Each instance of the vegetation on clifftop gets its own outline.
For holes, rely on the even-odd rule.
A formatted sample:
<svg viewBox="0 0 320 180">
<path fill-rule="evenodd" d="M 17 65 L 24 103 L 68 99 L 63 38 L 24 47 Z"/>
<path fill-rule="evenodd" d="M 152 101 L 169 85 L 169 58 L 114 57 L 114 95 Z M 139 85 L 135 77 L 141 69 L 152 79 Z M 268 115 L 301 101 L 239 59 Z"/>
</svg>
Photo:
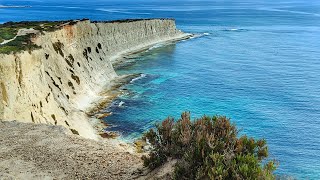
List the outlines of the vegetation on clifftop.
<svg viewBox="0 0 320 180">
<path fill-rule="evenodd" d="M 76 20 L 54 21 L 30 21 L 12 22 L 8 22 L 0 25 L 0 54 L 8 54 L 18 52 L 24 50 L 32 50 L 38 47 L 35 45 L 31 45 L 29 42 L 30 34 L 24 35 L 26 34 L 20 35 L 19 32 L 20 29 L 31 29 L 36 30 L 37 33 L 51 32 L 59 29 L 65 25 L 73 25 L 80 21 L 85 21 L 90 19 L 82 19 L 80 20 Z M 125 19 L 123 20 L 101 21 L 92 21 L 92 23 L 125 23 L 138 21 L 149 20 L 154 20 L 152 19 Z M 11 40 L 13 39 L 15 40 L 5 43 L 3 43 L 7 40 Z M 168 19 L 162 18 L 161 20 L 166 20 Z M 17 36 L 16 40 L 14 38 Z"/>
<path fill-rule="evenodd" d="M 28 29 L 32 28 L 36 30 L 43 31 L 52 31 L 58 28 L 56 26 L 62 23 L 61 21 L 52 21 L 54 22 L 46 21 L 31 21 L 29 22 L 23 21 L 21 22 L 9 22 L 2 24 L 0 24 L 0 43 L 4 41 L 5 40 L 9 40 L 13 38 L 17 35 L 19 29 Z"/>
<path fill-rule="evenodd" d="M 265 160 L 268 156 L 268 148 L 264 139 L 255 140 L 244 135 L 239 137 L 237 127 L 231 123 L 229 119 L 223 116 L 216 116 L 212 117 L 204 116 L 193 121 L 190 120 L 190 113 L 184 112 L 179 120 L 175 122 L 173 118 L 168 117 L 162 123 L 157 125 L 155 130 L 151 129 L 143 136 L 152 145 L 152 149 L 149 155 L 143 157 L 144 165 L 152 169 L 157 168 L 171 159 L 177 159 L 175 166 L 173 178 L 176 179 L 274 179 L 273 172 L 276 168 L 274 161 L 269 161 Z"/>
<path fill-rule="evenodd" d="M 1 43 L 5 40 L 7 40 L 11 39 L 15 37 L 18 31 L 18 30 L 14 28 L 2 27 L 4 28 L 0 28 L 0 43 Z"/>
<path fill-rule="evenodd" d="M 50 32 L 59 29 L 61 24 L 67 23 L 71 24 L 74 22 L 70 20 L 71 21 L 34 21 L 26 22 L 28 21 L 16 22 L 9 22 L 2 24 L 0 24 L 0 43 L 5 42 L 3 41 L 8 40 L 15 39 L 7 43 L 0 45 L 0 54 L 9 54 L 12 52 L 17 52 L 25 50 L 31 51 L 40 47 L 36 45 L 31 42 L 31 37 L 35 37 L 35 34 L 18 35 L 19 28 L 20 29 L 32 29 L 36 30 L 41 33 L 46 32 Z"/>
<path fill-rule="evenodd" d="M 35 49 L 40 48 L 40 47 L 32 43 L 31 38 L 35 34 L 26 34 L 28 35 L 20 36 L 16 37 L 14 40 L 9 42 L 4 45 L 0 45 L 0 54 L 9 54 L 12 52 L 17 52 L 25 50 L 30 51 L 34 50 Z"/>
<path fill-rule="evenodd" d="M 30 21 L 12 22 L 7 22 L 3 24 L 0 24 L 0 30 L 9 31 L 14 31 L 15 33 L 14 37 L 17 33 L 19 29 L 28 29 L 32 28 L 36 30 L 43 31 L 53 31 L 57 29 L 59 29 L 59 25 L 66 23 L 70 23 L 74 21 L 68 20 L 70 21 Z M 12 38 L 8 38 L 6 39 L 10 39 Z"/>
</svg>

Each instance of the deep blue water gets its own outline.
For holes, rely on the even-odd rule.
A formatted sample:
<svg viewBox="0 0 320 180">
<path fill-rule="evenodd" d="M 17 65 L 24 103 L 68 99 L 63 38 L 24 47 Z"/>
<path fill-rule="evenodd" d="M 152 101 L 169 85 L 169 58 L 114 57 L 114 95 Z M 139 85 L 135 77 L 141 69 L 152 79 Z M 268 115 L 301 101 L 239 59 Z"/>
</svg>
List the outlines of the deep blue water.
<svg viewBox="0 0 320 180">
<path fill-rule="evenodd" d="M 153 126 L 155 122 L 163 119 L 168 115 L 178 117 L 183 110 L 191 111 L 193 117 L 198 117 L 203 114 L 212 115 L 219 114 L 228 116 L 238 125 L 242 132 L 257 138 L 267 138 L 271 156 L 281 163 L 276 173 L 289 175 L 301 179 L 320 179 L 320 1 L 291 0 L 267 1 L 244 0 L 232 1 L 198 1 L 194 0 L 184 1 L 117 1 L 113 2 L 100 0 L 94 3 L 65 1 L 23 1 L 1 0 L 0 5 L 32 5 L 32 8 L 22 9 L 0 9 L 0 22 L 28 20 L 55 20 L 81 18 L 90 18 L 96 20 L 104 20 L 128 18 L 138 18 L 165 17 L 176 18 L 178 27 L 184 31 L 201 34 L 208 33 L 208 35 L 166 46 L 159 46 L 150 50 L 131 60 L 135 62 L 117 70 L 118 74 L 143 73 L 143 77 L 134 81 L 126 86 L 129 92 L 118 98 L 111 107 L 105 109 L 113 111 L 113 115 L 105 120 L 115 126 L 111 130 L 121 131 L 123 139 L 130 140 L 139 136 L 147 129 Z M 121 100 L 123 105 L 119 107 Z"/>
</svg>

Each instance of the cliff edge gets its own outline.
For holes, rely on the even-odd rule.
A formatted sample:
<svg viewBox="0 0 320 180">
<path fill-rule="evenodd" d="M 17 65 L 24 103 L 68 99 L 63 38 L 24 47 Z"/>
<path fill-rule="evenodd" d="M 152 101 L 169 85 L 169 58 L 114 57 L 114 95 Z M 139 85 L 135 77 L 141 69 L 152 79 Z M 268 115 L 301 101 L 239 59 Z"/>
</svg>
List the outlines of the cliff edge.
<svg viewBox="0 0 320 180">
<path fill-rule="evenodd" d="M 121 55 L 139 50 L 157 43 L 183 38 L 190 35 L 177 30 L 175 25 L 175 21 L 171 19 L 147 19 L 145 20 L 132 20 L 101 22 L 90 22 L 90 20 L 86 20 L 63 24 L 57 29 L 53 31 L 39 31 L 33 36 L 31 36 L 31 41 L 37 48 L 30 50 L 0 54 L 0 120 L 17 120 L 23 122 L 43 123 L 55 125 L 62 125 L 74 133 L 86 138 L 95 139 L 99 139 L 88 120 L 88 116 L 85 112 L 90 106 L 92 102 L 96 101 L 100 98 L 98 94 L 102 91 L 104 87 L 117 77 L 112 65 Z"/>
</svg>

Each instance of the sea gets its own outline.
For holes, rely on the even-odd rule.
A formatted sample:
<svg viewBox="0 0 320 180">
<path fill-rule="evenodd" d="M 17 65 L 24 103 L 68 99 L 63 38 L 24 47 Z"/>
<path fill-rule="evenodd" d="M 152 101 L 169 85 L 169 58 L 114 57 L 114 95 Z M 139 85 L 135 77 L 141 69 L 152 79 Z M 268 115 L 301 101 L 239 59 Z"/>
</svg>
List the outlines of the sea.
<svg viewBox="0 0 320 180">
<path fill-rule="evenodd" d="M 196 34 L 200 37 L 169 44 L 158 44 L 139 54 L 127 59 L 127 63 L 115 69 L 119 75 L 138 74 L 138 78 L 133 79 L 129 84 L 123 86 L 124 93 L 103 110 L 114 113 L 103 120 L 112 125 L 108 130 L 120 132 L 122 140 L 131 142 L 157 123 L 169 116 L 178 119 L 182 111 L 190 111 L 193 119 L 204 115 L 225 115 L 240 128 L 240 134 L 246 134 L 255 138 L 266 138 L 269 148 L 270 158 L 279 161 L 279 166 L 275 174 L 300 179 L 320 179 L 320 0 L 237 0 L 172 0 L 119 0 L 115 1 L 101 0 L 86 1 L 80 0 L 0 0 L 0 5 L 11 6 L 32 6 L 27 8 L 0 8 L 0 22 L 14 21 L 61 20 L 89 18 L 93 20 L 109 20 L 135 18 L 175 18 L 178 28 L 185 32 Z"/>
</svg>

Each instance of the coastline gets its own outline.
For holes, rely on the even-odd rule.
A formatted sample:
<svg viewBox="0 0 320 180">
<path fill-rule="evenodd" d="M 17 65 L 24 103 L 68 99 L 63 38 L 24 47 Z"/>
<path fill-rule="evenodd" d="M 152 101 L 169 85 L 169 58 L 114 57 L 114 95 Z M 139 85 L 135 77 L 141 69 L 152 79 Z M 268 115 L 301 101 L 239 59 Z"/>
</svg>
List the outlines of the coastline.
<svg viewBox="0 0 320 180">
<path fill-rule="evenodd" d="M 121 87 L 129 83 L 133 79 L 139 76 L 132 74 L 127 74 L 129 75 L 117 76 L 110 84 L 106 84 L 100 91 L 94 99 L 89 104 L 85 111 L 88 116 L 88 120 L 94 129 L 100 140 L 110 140 L 119 144 L 127 144 L 133 148 L 133 144 L 125 142 L 119 138 L 119 134 L 114 135 L 116 136 L 110 137 L 102 137 L 103 134 L 116 133 L 118 132 L 107 131 L 105 130 L 108 126 L 107 122 L 104 121 L 103 118 L 109 116 L 111 112 L 102 112 L 100 111 L 109 106 L 114 100 L 122 94 Z M 181 34 L 181 35 L 152 43 L 146 45 L 142 45 L 132 49 L 126 50 L 110 58 L 113 63 L 113 67 L 117 67 L 117 64 L 125 63 L 125 57 L 144 52 L 156 45 L 161 43 L 162 44 L 168 45 L 172 43 L 176 43 L 180 41 L 189 39 L 196 36 L 194 34 L 186 33 Z"/>
<path fill-rule="evenodd" d="M 96 134 L 104 128 L 97 128 L 97 120 L 90 115 L 90 111 L 104 107 L 120 94 L 115 90 L 119 85 L 116 81 L 124 78 L 117 75 L 113 67 L 121 61 L 123 57 L 143 51 L 159 43 L 168 43 L 191 38 L 192 34 L 184 33 L 176 28 L 175 21 L 171 19 L 140 19 L 105 22 L 92 22 L 86 18 L 82 20 L 50 22 L 38 22 L 34 24 L 37 28 L 47 25 L 56 25 L 50 28 L 44 28 L 44 33 L 38 33 L 30 40 L 40 48 L 30 51 L 22 51 L 0 54 L 0 67 L 1 71 L 0 82 L 0 120 L 16 120 L 23 122 L 41 123 L 64 126 L 72 132 L 86 138 L 98 140 L 102 139 Z M 11 26 L 21 27 L 19 23 L 12 22 Z M 21 26 L 26 26 L 29 22 L 22 22 Z"/>
</svg>

